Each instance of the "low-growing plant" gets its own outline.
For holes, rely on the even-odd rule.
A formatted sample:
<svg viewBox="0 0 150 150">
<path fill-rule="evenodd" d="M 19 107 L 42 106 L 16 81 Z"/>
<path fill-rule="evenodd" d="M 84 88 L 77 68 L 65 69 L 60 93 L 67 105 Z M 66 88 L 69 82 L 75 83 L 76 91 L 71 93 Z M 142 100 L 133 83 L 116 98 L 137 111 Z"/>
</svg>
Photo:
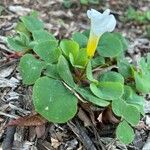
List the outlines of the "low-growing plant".
<svg viewBox="0 0 150 150">
<path fill-rule="evenodd" d="M 102 0 L 81 0 L 79 1 L 81 5 L 85 5 L 94 4 L 95 5 L 99 4 Z M 63 0 L 63 3 L 64 7 L 69 8 L 73 5 L 75 1 L 71 0 L 73 1 L 69 0 Z"/>
<path fill-rule="evenodd" d="M 144 114 L 143 106 L 144 100 L 144 94 L 150 92 L 150 55 L 140 60 L 138 68 L 126 60 L 124 55 L 125 51 L 128 47 L 126 40 L 119 32 L 112 32 L 116 25 L 116 20 L 114 16 L 110 14 L 110 10 L 108 9 L 102 13 L 92 9 L 87 11 L 87 14 L 91 21 L 91 30 L 82 33 L 76 32 L 73 34 L 71 39 L 63 39 L 59 41 L 50 33 L 45 30 L 43 22 L 37 18 L 36 14 L 29 14 L 31 15 L 21 17 L 17 25 L 16 30 L 17 34 L 13 37 L 9 37 L 7 41 L 10 47 L 21 57 L 19 65 L 20 74 L 22 75 L 23 84 L 29 85 L 33 85 L 33 93 L 32 97 L 34 105 L 36 111 L 49 121 L 56 123 L 64 123 L 66 122 L 75 116 L 78 110 L 78 102 L 83 103 L 83 101 L 94 105 L 98 107 L 111 108 L 115 116 L 120 120 L 116 130 L 116 135 L 119 140 L 126 144 L 131 143 L 134 138 L 134 132 L 133 127 L 137 125 L 140 120 L 140 116 Z"/>
<path fill-rule="evenodd" d="M 125 13 L 125 14 L 124 20 L 127 21 L 134 21 L 138 23 L 148 23 L 150 20 L 150 10 L 144 11 L 139 10 L 135 10 L 134 8 L 130 6 Z"/>
</svg>

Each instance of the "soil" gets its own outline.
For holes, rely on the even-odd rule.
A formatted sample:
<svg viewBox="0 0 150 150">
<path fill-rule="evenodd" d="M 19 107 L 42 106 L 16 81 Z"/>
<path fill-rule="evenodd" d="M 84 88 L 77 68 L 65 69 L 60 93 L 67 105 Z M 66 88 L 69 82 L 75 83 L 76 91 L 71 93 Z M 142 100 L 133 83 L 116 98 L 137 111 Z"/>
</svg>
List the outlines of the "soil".
<svg viewBox="0 0 150 150">
<path fill-rule="evenodd" d="M 150 150 L 150 135 L 149 131 L 150 121 L 149 115 L 150 111 L 149 93 L 145 96 L 145 116 L 141 117 L 141 122 L 135 130 L 136 135 L 134 141 L 129 145 L 125 145 L 116 140 L 115 135 L 115 129 L 116 125 L 111 123 L 102 123 L 97 120 L 98 116 L 103 109 L 95 106 L 90 106 L 90 112 L 87 105 L 81 106 L 79 113 L 72 120 L 65 124 L 55 124 L 44 121 L 39 125 L 35 125 L 34 122 L 25 126 L 17 125 L 6 126 L 11 121 L 19 117 L 30 116 L 29 114 L 35 114 L 31 117 L 38 118 L 38 115 L 34 113 L 34 108 L 32 102 L 32 86 L 25 86 L 22 82 L 18 69 L 18 65 L 19 59 L 9 57 L 14 53 L 8 47 L 6 43 L 6 37 L 15 34 L 15 27 L 19 17 L 27 14 L 34 10 L 38 12 L 39 16 L 45 23 L 45 28 L 59 39 L 66 38 L 70 38 L 73 32 L 88 29 L 90 24 L 86 14 L 86 11 L 91 8 L 101 11 L 105 10 L 106 8 L 110 8 L 112 14 L 114 14 L 117 20 L 117 26 L 116 31 L 120 31 L 128 39 L 129 47 L 126 53 L 126 56 L 129 61 L 136 64 L 142 56 L 146 56 L 150 49 L 150 41 L 146 34 L 146 29 L 149 22 L 145 24 L 143 23 L 139 23 L 133 20 L 124 22 L 123 18 L 128 7 L 131 6 L 138 10 L 145 11 L 150 9 L 150 0 L 124 0 L 120 1 L 114 0 L 110 0 L 104 1 L 100 0 L 99 4 L 82 5 L 79 0 L 72 0 L 71 6 L 69 8 L 65 8 L 63 0 L 1 0 L 0 3 L 0 74 L 0 149 L 7 150 L 87 150 L 142 150 Z M 1 6 L 3 7 L 1 12 Z"/>
</svg>

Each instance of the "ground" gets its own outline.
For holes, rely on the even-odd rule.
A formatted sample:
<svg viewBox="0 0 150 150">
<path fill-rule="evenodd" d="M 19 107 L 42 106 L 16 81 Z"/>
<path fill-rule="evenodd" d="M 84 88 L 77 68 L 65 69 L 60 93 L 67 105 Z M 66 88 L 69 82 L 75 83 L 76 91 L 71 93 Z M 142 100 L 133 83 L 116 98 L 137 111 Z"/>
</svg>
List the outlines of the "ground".
<svg viewBox="0 0 150 150">
<path fill-rule="evenodd" d="M 150 4 L 149 0 L 124 0 L 120 1 L 114 0 L 101 1 L 97 4 L 82 5 L 79 0 L 72 0 L 72 4 L 67 9 L 64 5 L 63 0 L 11 0 L 13 1 L 5 0 L 1 0 L 0 5 L 0 11 L 2 5 L 3 9 L 0 17 L 0 145 L 1 143 L 0 149 L 9 150 L 9 149 L 26 150 L 32 149 L 33 150 L 46 150 L 50 149 L 67 150 L 80 150 L 84 149 L 93 150 L 118 150 L 124 150 L 128 149 L 135 150 L 141 150 L 144 146 L 143 150 L 150 150 L 150 144 L 149 140 L 150 136 L 149 132 L 150 120 L 149 116 L 150 110 L 149 95 L 146 95 L 145 110 L 146 115 L 141 118 L 141 124 L 135 129 L 136 135 L 135 139 L 132 144 L 126 145 L 119 143 L 115 138 L 115 125 L 111 124 L 100 124 L 97 120 L 91 117 L 93 113 L 100 112 L 101 108 L 92 107 L 92 112 L 90 116 L 86 116 L 86 106 L 84 106 L 75 118 L 65 124 L 59 124 L 47 123 L 39 127 L 33 124 L 35 126 L 9 126 L 5 128 L 7 123 L 15 118 L 28 115 L 35 110 L 32 104 L 32 87 L 23 85 L 17 66 L 19 59 L 17 58 L 9 58 L 13 53 L 7 46 L 5 42 L 7 36 L 15 34 L 14 28 L 20 16 L 28 14 L 33 10 L 38 11 L 40 17 L 45 23 L 45 28 L 55 35 L 58 39 L 65 38 L 69 38 L 74 31 L 83 31 L 89 28 L 89 21 L 85 12 L 89 9 L 92 8 L 102 11 L 107 8 L 111 9 L 117 20 L 117 26 L 116 31 L 122 32 L 129 42 L 129 47 L 126 53 L 127 59 L 131 62 L 136 64 L 141 56 L 146 56 L 150 49 L 150 42 L 146 30 L 150 21 L 145 23 L 141 22 L 140 23 L 134 20 L 128 21 L 124 20 L 125 13 L 130 5 L 131 6 L 142 11 L 146 11 L 150 8 Z M 43 129 L 45 134 L 40 135 Z"/>
</svg>

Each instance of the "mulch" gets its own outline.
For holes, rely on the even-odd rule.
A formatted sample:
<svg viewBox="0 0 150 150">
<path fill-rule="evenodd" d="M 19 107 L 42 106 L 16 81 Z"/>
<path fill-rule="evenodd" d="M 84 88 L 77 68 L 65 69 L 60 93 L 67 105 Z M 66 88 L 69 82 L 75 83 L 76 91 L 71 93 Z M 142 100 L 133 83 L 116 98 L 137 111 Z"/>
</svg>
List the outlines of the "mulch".
<svg viewBox="0 0 150 150">
<path fill-rule="evenodd" d="M 116 124 L 108 123 L 105 124 L 98 122 L 97 117 L 98 117 L 97 112 L 100 113 L 104 109 L 93 106 L 90 106 L 90 113 L 85 107 L 81 107 L 79 113 L 70 121 L 65 124 L 55 124 L 46 122 L 45 125 L 35 126 L 5 126 L 17 118 L 27 116 L 35 111 L 32 102 L 32 87 L 23 85 L 17 66 L 20 59 L 12 57 L 14 52 L 9 49 L 6 43 L 6 37 L 15 34 L 14 28 L 20 16 L 28 14 L 33 10 L 39 11 L 39 16 L 45 23 L 46 29 L 55 35 L 58 39 L 65 38 L 70 38 L 72 33 L 76 31 L 83 31 L 89 28 L 89 21 L 86 15 L 87 9 L 92 8 L 99 10 L 105 10 L 105 8 L 110 8 L 118 21 L 116 31 L 122 32 L 124 36 L 126 36 L 129 42 L 129 47 L 126 56 L 129 61 L 136 64 L 142 56 L 146 56 L 150 49 L 150 40 L 145 35 L 145 25 L 136 23 L 132 21 L 123 23 L 120 18 L 128 7 L 130 5 L 141 10 L 148 10 L 150 6 L 149 0 L 137 1 L 139 0 L 119 1 L 112 0 L 106 1 L 101 1 L 99 5 L 91 5 L 85 6 L 80 4 L 79 0 L 73 0 L 70 8 L 65 8 L 63 4 L 63 0 L 11 0 L 1 0 L 0 4 L 3 8 L 0 17 L 0 149 L 7 150 L 85 150 L 142 150 L 150 150 L 150 132 L 149 134 L 150 118 L 149 116 L 150 112 L 150 96 L 146 94 L 145 101 L 145 116 L 142 117 L 139 126 L 135 130 L 136 135 L 134 141 L 129 145 L 125 145 L 119 142 L 115 137 L 115 132 Z"/>
</svg>

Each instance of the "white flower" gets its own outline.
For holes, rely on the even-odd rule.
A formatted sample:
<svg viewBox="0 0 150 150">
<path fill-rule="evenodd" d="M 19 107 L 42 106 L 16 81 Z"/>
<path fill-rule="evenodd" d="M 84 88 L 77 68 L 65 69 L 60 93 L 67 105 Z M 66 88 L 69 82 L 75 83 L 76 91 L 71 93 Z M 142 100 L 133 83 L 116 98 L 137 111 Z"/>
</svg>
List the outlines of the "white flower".
<svg viewBox="0 0 150 150">
<path fill-rule="evenodd" d="M 87 15 L 89 18 L 90 20 L 91 18 L 91 30 L 95 35 L 99 36 L 106 32 L 112 32 L 115 28 L 116 24 L 116 20 L 114 16 L 112 15 L 110 15 L 110 11 L 111 10 L 107 9 L 102 13 L 99 12 L 93 9 L 87 11 Z"/>
<path fill-rule="evenodd" d="M 93 9 L 87 11 L 87 16 L 90 18 L 91 22 L 91 26 L 90 35 L 87 47 L 87 54 L 89 57 L 93 57 L 94 54 L 97 47 L 98 42 L 101 35 L 106 32 L 112 32 L 115 28 L 116 24 L 116 20 L 114 16 L 112 15 L 110 15 L 110 10 L 108 9 L 106 10 L 102 13 L 101 13 Z"/>
</svg>

